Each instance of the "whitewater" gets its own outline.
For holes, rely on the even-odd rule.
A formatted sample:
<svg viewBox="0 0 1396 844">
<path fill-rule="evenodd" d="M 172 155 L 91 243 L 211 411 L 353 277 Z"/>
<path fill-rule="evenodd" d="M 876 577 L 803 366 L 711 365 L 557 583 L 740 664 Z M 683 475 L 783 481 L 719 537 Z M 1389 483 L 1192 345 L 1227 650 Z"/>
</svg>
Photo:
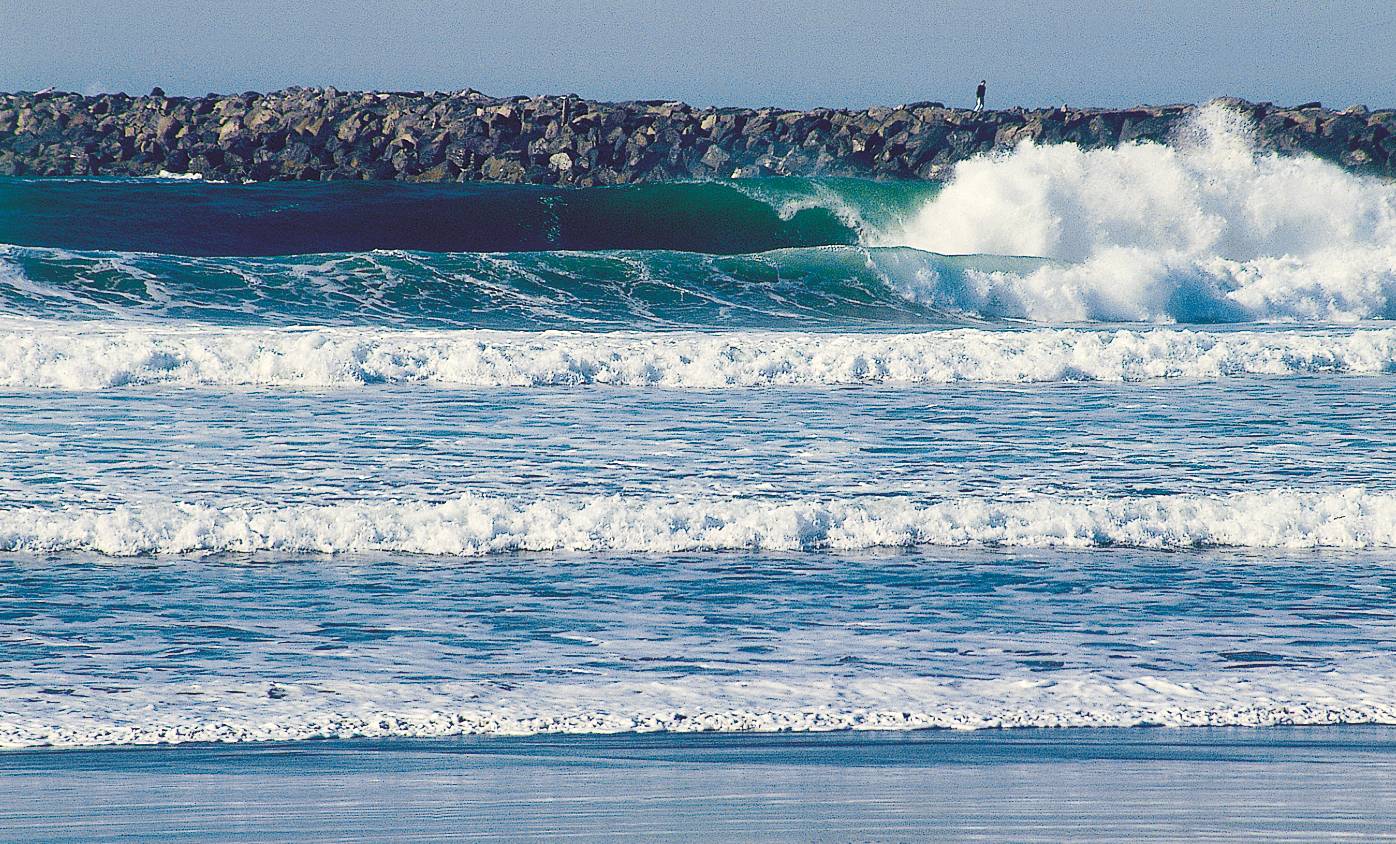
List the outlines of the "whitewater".
<svg viewBox="0 0 1396 844">
<path fill-rule="evenodd" d="M 916 677 L 824 684 L 687 682 L 659 688 L 649 684 L 577 685 L 554 683 L 507 691 L 477 686 L 374 686 L 322 683 L 275 686 L 224 684 L 147 688 L 138 693 L 98 694 L 105 707 L 98 717 L 74 714 L 72 704 L 35 706 L 22 721 L 7 725 L 0 747 L 72 747 L 324 739 L 500 735 L 734 732 L 821 732 L 846 730 L 977 729 L 1093 727 L 1305 726 L 1396 723 L 1396 698 L 1369 690 L 1386 686 L 1385 676 L 1303 674 L 1280 683 L 1220 676 L 1174 677 L 1143 676 L 1108 680 L 1090 676 L 1042 680 L 1029 677 L 988 681 L 937 682 Z M 230 717 L 228 703 L 241 698 L 257 703 Z"/>
<path fill-rule="evenodd" d="M 1245 121 L 1212 104 L 1171 142 L 1094 150 L 1027 143 L 960 164 L 946 183 L 877 183 L 846 179 L 755 179 L 565 190 L 538 186 L 353 184 L 219 185 L 188 179 L 0 180 L 0 691 L 0 747 L 484 734 L 1396 723 L 1392 557 L 1396 539 L 1396 185 L 1316 159 L 1256 151 Z"/>
<path fill-rule="evenodd" d="M 985 313 L 1052 321 L 1348 321 L 1391 318 L 1396 266 L 1396 185 L 1350 173 L 1316 158 L 1257 153 L 1246 122 L 1220 106 L 1203 107 L 1175 145 L 1127 144 L 1115 149 L 1083 152 L 1073 146 L 1022 145 L 1007 155 L 968 162 L 956 169 L 955 178 L 900 231 L 880 239 L 938 252 L 1032 255 L 1065 262 L 1026 274 L 975 272 L 967 296 Z"/>
<path fill-rule="evenodd" d="M 831 332 L 517 332 L 478 330 L 435 331 L 334 328 L 282 330 L 192 327 L 175 329 L 82 323 L 57 327 L 30 321 L 0 326 L 0 387 L 93 390 L 143 385 L 275 386 L 295 388 L 347 388 L 376 384 L 420 384 L 446 388 L 610 385 L 680 389 L 713 389 L 787 385 L 926 384 L 961 382 L 1138 381 L 1169 378 L 1212 379 L 1244 375 L 1379 374 L 1396 369 L 1396 329 L 1248 333 L 1153 329 L 1042 329 L 1013 331 L 968 329 L 882 334 Z"/>
<path fill-rule="evenodd" d="M 1135 547 L 1139 548 L 1250 547 L 1367 549 L 1396 547 L 1396 494 L 1346 489 L 1325 493 L 1302 493 L 1286 490 L 1218 496 L 1158 496 L 1141 499 L 1089 500 L 1031 499 L 1020 501 L 961 499 L 923 504 L 897 499 L 791 502 L 752 501 L 648 502 L 619 497 L 515 501 L 466 494 L 447 502 L 403 502 L 266 509 L 173 504 L 98 510 L 0 510 L 0 550 L 36 554 L 69 551 L 96 552 L 111 556 L 265 552 L 326 553 L 393 552 L 411 554 L 470 556 L 520 551 L 612 551 L 655 554 L 694 551 L 856 550 L 885 547 L 988 545 L 1038 547 Z"/>
</svg>

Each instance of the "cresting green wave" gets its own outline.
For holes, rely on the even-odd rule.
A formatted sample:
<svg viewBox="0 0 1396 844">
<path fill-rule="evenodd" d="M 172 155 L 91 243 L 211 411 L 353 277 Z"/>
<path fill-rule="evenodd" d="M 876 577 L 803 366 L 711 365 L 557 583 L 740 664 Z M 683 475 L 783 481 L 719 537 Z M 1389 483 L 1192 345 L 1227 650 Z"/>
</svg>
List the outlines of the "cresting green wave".
<svg viewBox="0 0 1396 844">
<path fill-rule="evenodd" d="M 7 315 L 63 319 L 174 318 L 229 324 L 359 324 L 425 327 L 566 328 L 652 326 L 814 326 L 876 323 L 921 324 L 937 315 L 900 294 L 883 268 L 906 260 L 857 247 L 871 233 L 906 223 L 938 187 L 931 184 L 793 178 L 635 185 L 576 190 L 532 186 L 363 183 L 225 185 L 173 179 L 75 180 L 0 180 L 0 243 L 0 285 L 0 305 Z"/>
<path fill-rule="evenodd" d="M 226 185 L 177 180 L 0 180 L 0 243 L 94 251 L 147 252 L 193 256 L 260 256 L 401 250 L 441 252 L 511 252 L 553 250 L 661 250 L 729 254 L 756 253 L 775 249 L 864 242 L 867 232 L 888 230 L 906 222 L 938 188 L 934 183 L 790 178 L 633 185 L 585 189 L 483 184 L 439 185 L 356 183 Z"/>
</svg>

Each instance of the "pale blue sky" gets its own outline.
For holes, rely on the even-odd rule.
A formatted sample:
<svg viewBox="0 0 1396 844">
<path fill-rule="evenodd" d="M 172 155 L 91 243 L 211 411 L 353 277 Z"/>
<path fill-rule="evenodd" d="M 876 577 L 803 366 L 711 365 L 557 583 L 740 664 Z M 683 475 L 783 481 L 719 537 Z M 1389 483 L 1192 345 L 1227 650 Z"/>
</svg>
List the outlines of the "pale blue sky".
<svg viewBox="0 0 1396 844">
<path fill-rule="evenodd" d="M 1288 103 L 1317 99 L 1331 105 L 1396 106 L 1391 52 L 1396 42 L 1396 3 L 1343 0 L 1332 2 L 1259 2 L 1248 0 L 961 2 L 845 0 L 674 2 L 670 0 L 501 0 L 497 2 L 290 0 L 0 0 L 0 90 L 31 90 L 51 85 L 70 90 L 146 92 L 155 84 L 180 94 L 331 84 L 346 89 L 478 89 L 497 95 L 573 92 L 598 99 L 677 98 L 696 104 L 856 106 L 930 99 L 965 105 L 979 77 L 989 78 L 991 106 L 1056 104 L 1111 105 L 1197 101 L 1224 94 Z"/>
</svg>

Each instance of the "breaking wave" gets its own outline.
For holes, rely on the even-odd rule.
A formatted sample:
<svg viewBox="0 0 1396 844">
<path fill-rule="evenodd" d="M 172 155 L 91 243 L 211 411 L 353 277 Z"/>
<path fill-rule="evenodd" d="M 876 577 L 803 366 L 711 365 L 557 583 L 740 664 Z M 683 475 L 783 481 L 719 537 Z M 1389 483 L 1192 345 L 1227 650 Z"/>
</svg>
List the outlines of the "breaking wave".
<svg viewBox="0 0 1396 844">
<path fill-rule="evenodd" d="M 110 510 L 22 508 L 0 510 L 0 551 L 25 553 L 92 552 L 113 556 L 243 553 L 391 553 L 462 556 L 517 552 L 626 552 L 843 550 L 916 546 L 1131 547 L 1157 549 L 1216 547 L 1369 549 L 1396 547 L 1396 493 L 1351 488 L 1327 492 L 1277 490 L 1212 496 L 1180 495 L 1114 499 L 1030 498 L 1019 500 L 959 498 L 921 504 L 904 498 L 776 501 L 753 499 L 674 501 L 607 496 L 512 499 L 467 494 L 442 502 L 347 503 L 282 507 L 180 503 L 125 505 Z"/>
<path fill-rule="evenodd" d="M 9 314 L 71 318 L 177 318 L 219 323 L 315 323 L 490 328 L 749 327 L 766 328 L 910 326 L 981 320 L 1026 320 L 1044 323 L 1143 322 L 1157 323 L 1346 322 L 1396 318 L 1396 185 L 1308 156 L 1257 152 L 1245 120 L 1218 105 L 1202 108 L 1174 144 L 1132 143 L 1102 150 L 1028 144 L 959 164 L 945 186 L 808 179 L 734 181 L 564 191 L 515 186 L 251 187 L 190 184 L 0 184 L 0 191 L 23 194 L 0 213 L 0 238 L 34 245 L 0 247 L 0 309 Z M 110 206 L 105 191 L 138 190 L 127 214 Z"/>
<path fill-rule="evenodd" d="M 960 304 L 985 316 L 1010 316 L 1042 321 L 1156 321 L 1215 322 L 1391 319 L 1396 316 L 1396 183 L 1355 174 L 1310 155 L 1290 156 L 1257 152 L 1246 120 L 1218 104 L 1198 110 L 1189 128 L 1171 145 L 1135 143 L 1089 152 L 1071 144 L 1042 146 L 1026 142 L 1010 152 L 959 163 L 950 181 L 906 226 L 881 233 L 873 241 L 944 253 L 983 253 L 1036 256 L 1055 261 L 1028 272 L 971 272 Z M 935 297 L 940 285 L 932 273 L 922 285 Z"/>
<path fill-rule="evenodd" d="M 1396 724 L 1396 684 L 1387 665 L 1385 673 L 1285 671 L 1256 677 L 1171 671 L 1167 674 L 1117 677 L 1082 674 L 965 679 L 910 677 L 793 681 L 781 679 L 718 680 L 698 677 L 631 682 L 465 683 L 406 684 L 327 681 L 276 683 L 220 680 L 71 689 L 63 696 L 37 694 L 28 688 L 0 690 L 0 708 L 11 712 L 0 726 L 0 747 L 123 745 L 306 740 L 329 738 L 651 732 L 783 732 L 796 731 L 1171 726 L 1243 726 L 1365 724 Z"/>
<path fill-rule="evenodd" d="M 341 388 L 373 384 L 419 384 L 447 388 L 605 385 L 697 389 L 870 384 L 906 385 L 963 382 L 1016 383 L 1075 381 L 1107 382 L 1321 374 L 1372 374 L 1396 371 L 1396 330 L 1213 332 L 1168 329 L 1120 330 L 1043 329 L 1017 330 L 950 329 L 909 334 L 765 332 L 534 332 L 393 330 L 357 328 L 290 329 L 137 327 L 21 320 L 0 323 L 0 388 L 94 390 L 139 385 Z"/>
</svg>

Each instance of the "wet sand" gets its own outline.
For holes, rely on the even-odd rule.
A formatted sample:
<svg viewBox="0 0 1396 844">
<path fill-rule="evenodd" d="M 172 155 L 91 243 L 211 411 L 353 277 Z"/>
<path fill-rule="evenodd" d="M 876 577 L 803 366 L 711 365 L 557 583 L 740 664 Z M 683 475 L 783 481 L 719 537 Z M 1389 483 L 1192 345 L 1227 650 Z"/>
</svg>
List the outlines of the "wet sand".
<svg viewBox="0 0 1396 844">
<path fill-rule="evenodd" d="M 0 752 L 0 837 L 8 841 L 432 841 L 436 840 L 843 841 L 1266 838 L 1286 840 L 1396 834 L 1396 728 L 1130 729 L 752 735 L 643 735 L 360 741 Z"/>
</svg>

